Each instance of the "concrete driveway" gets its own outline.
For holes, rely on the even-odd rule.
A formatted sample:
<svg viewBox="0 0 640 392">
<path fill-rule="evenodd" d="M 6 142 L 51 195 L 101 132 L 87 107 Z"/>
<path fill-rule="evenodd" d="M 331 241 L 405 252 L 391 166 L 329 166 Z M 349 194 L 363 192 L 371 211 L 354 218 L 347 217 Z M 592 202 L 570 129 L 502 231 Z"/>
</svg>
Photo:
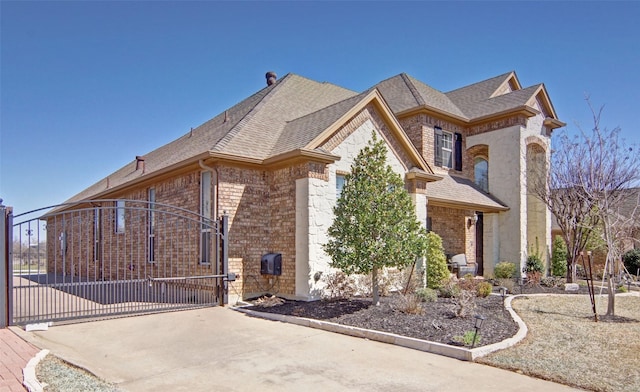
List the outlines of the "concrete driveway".
<svg viewBox="0 0 640 392">
<path fill-rule="evenodd" d="M 227 308 L 210 308 L 53 327 L 46 331 L 19 333 L 29 342 L 92 372 L 101 378 L 116 383 L 126 391 L 397 391 L 532 391 L 570 391 L 575 389 L 506 371 L 391 345 L 299 326 L 253 318 Z"/>
</svg>

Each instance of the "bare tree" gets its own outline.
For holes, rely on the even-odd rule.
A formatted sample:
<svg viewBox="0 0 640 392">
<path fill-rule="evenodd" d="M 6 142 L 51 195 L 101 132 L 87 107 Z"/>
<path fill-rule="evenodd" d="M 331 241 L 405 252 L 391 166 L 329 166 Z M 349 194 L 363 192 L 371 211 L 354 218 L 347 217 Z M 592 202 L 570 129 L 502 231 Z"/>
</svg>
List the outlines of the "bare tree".
<svg viewBox="0 0 640 392">
<path fill-rule="evenodd" d="M 588 153 L 588 147 L 579 136 L 570 137 L 565 131 L 554 138 L 550 158 L 550 171 L 527 177 L 534 185 L 529 188 L 533 194 L 543 202 L 555 217 L 567 247 L 567 282 L 575 282 L 577 261 L 580 254 L 585 248 L 592 234 L 591 228 L 598 224 L 598 216 L 592 213 L 595 204 L 580 184 L 580 162 Z M 539 154 L 537 159 L 542 159 L 543 155 Z M 536 165 L 541 168 L 546 165 Z"/>
<path fill-rule="evenodd" d="M 589 103 L 593 115 L 594 127 L 592 133 L 589 137 L 582 135 L 588 152 L 579 163 L 579 180 L 578 185 L 582 187 L 589 200 L 593 201 L 594 208 L 593 213 L 601 223 L 601 235 L 607 247 L 607 253 L 605 266 L 608 290 L 608 303 L 607 316 L 613 316 L 615 312 L 615 300 L 614 273 L 615 263 L 621 260 L 624 241 L 630 237 L 632 224 L 638 211 L 637 195 L 635 202 L 635 207 L 630 210 L 623 211 L 628 204 L 635 200 L 627 200 L 636 194 L 628 190 L 640 181 L 640 156 L 633 146 L 625 146 L 624 141 L 619 138 L 620 128 L 617 127 L 610 131 L 600 128 L 600 120 L 602 108 L 596 112 Z"/>
<path fill-rule="evenodd" d="M 580 133 L 572 137 L 565 132 L 556 138 L 550 157 L 550 169 L 546 176 L 538 176 L 528 180 L 534 181 L 533 192 L 550 210 L 555 215 L 567 247 L 567 282 L 576 281 L 576 267 L 579 254 L 584 250 L 591 237 L 600 233 L 607 246 L 607 266 L 614 264 L 609 261 L 620 259 L 620 243 L 629 224 L 625 224 L 619 211 L 626 194 L 623 190 L 632 186 L 640 180 L 640 155 L 630 146 L 624 146 L 619 138 L 620 127 L 610 130 L 599 127 L 602 108 L 596 112 L 587 97 L 587 102 L 593 115 L 593 128 L 590 134 L 580 129 Z M 611 312 L 614 306 L 610 301 Z M 598 226 L 602 230 L 593 230 Z"/>
</svg>

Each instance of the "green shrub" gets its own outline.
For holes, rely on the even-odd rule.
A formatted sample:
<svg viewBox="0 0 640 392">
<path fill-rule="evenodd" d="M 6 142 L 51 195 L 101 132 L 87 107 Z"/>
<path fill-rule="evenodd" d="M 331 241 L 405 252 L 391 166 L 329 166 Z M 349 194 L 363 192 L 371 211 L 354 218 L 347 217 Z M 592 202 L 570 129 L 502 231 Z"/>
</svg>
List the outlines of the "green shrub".
<svg viewBox="0 0 640 392">
<path fill-rule="evenodd" d="M 623 293 L 624 293 L 628 292 L 627 287 L 623 285 L 621 285 L 617 287 L 618 292 Z"/>
<path fill-rule="evenodd" d="M 542 256 L 539 250 L 538 238 L 536 236 L 535 242 L 535 246 L 530 246 L 524 273 L 525 271 L 530 279 L 532 274 L 539 280 L 541 276 L 545 270 L 545 266 L 542 260 Z"/>
<path fill-rule="evenodd" d="M 494 274 L 497 279 L 509 279 L 515 276 L 516 270 L 516 265 L 513 263 L 504 261 L 497 264 L 494 269 Z"/>
<path fill-rule="evenodd" d="M 535 255 L 532 255 L 528 256 L 525 269 L 525 272 L 530 273 L 542 273 L 544 270 L 544 265 L 539 256 L 534 254 Z"/>
<path fill-rule="evenodd" d="M 623 255 L 622 258 L 624 266 L 626 267 L 629 273 L 633 275 L 637 275 L 640 268 L 640 249 L 634 249 L 630 250 Z"/>
<path fill-rule="evenodd" d="M 416 291 L 416 294 L 421 301 L 426 302 L 435 302 L 437 299 L 437 291 L 433 289 L 426 287 L 428 288 L 422 288 Z"/>
<path fill-rule="evenodd" d="M 554 238 L 553 244 L 551 266 L 551 272 L 553 276 L 563 277 L 566 276 L 567 270 L 567 250 L 566 245 L 564 241 L 559 235 Z"/>
<path fill-rule="evenodd" d="M 478 284 L 476 291 L 478 296 L 481 297 L 486 297 L 491 294 L 492 290 L 492 286 L 490 283 L 486 282 L 482 282 Z"/>
<path fill-rule="evenodd" d="M 427 241 L 428 243 L 426 253 L 427 277 L 427 287 L 434 289 L 438 289 L 443 281 L 445 279 L 449 277 L 449 270 L 446 261 L 446 255 L 445 255 L 441 237 L 432 231 L 427 234 Z"/>
</svg>

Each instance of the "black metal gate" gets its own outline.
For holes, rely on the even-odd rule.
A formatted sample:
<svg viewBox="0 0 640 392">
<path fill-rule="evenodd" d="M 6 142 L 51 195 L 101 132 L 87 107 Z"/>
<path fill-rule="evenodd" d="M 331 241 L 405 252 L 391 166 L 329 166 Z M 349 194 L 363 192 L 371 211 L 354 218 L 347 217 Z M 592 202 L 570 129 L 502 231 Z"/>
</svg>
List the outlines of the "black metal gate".
<svg viewBox="0 0 640 392">
<path fill-rule="evenodd" d="M 228 303 L 227 282 L 229 278 L 227 247 L 228 219 L 226 215 L 214 220 L 181 208 L 149 201 L 115 199 L 102 199 L 76 202 L 49 207 L 14 216 L 9 208 L 0 205 L 0 253 L 6 261 L 0 269 L 4 301 L 0 305 L 0 326 L 68 322 L 108 318 L 209 306 Z"/>
</svg>

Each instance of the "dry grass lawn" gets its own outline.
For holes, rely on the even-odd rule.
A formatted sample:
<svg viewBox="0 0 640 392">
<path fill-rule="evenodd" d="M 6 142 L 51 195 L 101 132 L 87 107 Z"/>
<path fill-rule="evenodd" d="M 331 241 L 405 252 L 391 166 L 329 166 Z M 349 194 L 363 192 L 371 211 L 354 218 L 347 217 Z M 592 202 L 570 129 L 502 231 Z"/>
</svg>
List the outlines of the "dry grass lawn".
<svg viewBox="0 0 640 392">
<path fill-rule="evenodd" d="M 512 306 L 528 326 L 529 332 L 525 340 L 511 348 L 494 353 L 477 361 L 479 362 L 524 373 L 536 377 L 595 391 L 640 391 L 640 296 L 616 296 L 616 315 L 631 319 L 626 322 L 594 322 L 591 311 L 591 304 L 588 296 L 576 295 L 557 295 L 555 296 L 534 296 L 515 299 Z M 607 300 L 605 296 L 596 299 L 598 314 L 606 313 Z"/>
</svg>

